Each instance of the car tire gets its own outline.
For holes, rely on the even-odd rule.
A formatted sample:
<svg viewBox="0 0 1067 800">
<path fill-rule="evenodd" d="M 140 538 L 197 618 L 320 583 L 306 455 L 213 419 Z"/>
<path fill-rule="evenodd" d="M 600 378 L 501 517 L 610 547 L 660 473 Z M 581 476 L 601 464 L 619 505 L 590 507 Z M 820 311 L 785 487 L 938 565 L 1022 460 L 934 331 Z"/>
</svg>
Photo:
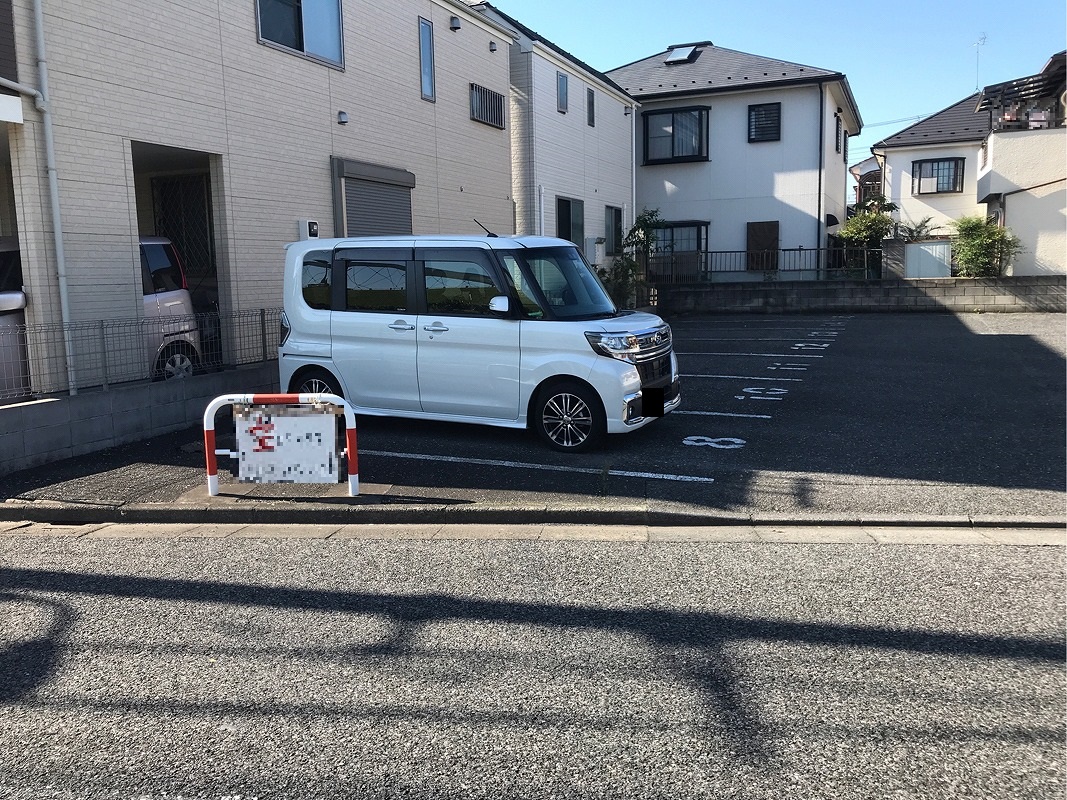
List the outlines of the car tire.
<svg viewBox="0 0 1067 800">
<path fill-rule="evenodd" d="M 166 381 L 182 379 L 192 377 L 196 368 L 196 353 L 190 346 L 181 344 L 173 344 L 166 347 L 157 360 L 154 370 L 153 376 L 156 381 Z"/>
<path fill-rule="evenodd" d="M 319 394 L 328 393 L 344 397 L 339 383 L 335 377 L 324 369 L 313 369 L 301 374 L 290 383 L 290 393 L 297 394 Z"/>
<path fill-rule="evenodd" d="M 606 421 L 599 397 L 592 389 L 581 383 L 568 381 L 550 385 L 540 391 L 531 416 L 531 422 L 539 437 L 552 449 L 562 452 L 575 453 L 588 451 L 601 445 L 606 435 Z"/>
</svg>

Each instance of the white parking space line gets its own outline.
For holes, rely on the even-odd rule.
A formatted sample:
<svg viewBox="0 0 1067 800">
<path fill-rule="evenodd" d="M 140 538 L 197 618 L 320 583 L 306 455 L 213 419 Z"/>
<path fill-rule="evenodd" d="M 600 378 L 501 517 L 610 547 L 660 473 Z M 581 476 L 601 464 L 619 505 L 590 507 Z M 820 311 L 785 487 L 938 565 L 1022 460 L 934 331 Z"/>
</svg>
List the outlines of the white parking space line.
<svg viewBox="0 0 1067 800">
<path fill-rule="evenodd" d="M 672 412 L 672 415 L 720 416 L 729 417 L 760 419 L 772 419 L 772 415 L 758 414 L 749 414 L 722 412 L 700 411 L 677 410 Z"/>
<path fill-rule="evenodd" d="M 800 337 L 746 338 L 731 338 L 727 337 L 705 338 L 697 338 L 685 337 L 685 342 L 792 342 L 797 342 Z M 834 336 L 820 333 L 810 333 L 806 338 L 834 339 Z"/>
<path fill-rule="evenodd" d="M 775 381 L 802 382 L 804 379 L 794 378 L 766 377 L 727 375 L 699 374 L 691 374 L 681 373 L 678 377 L 687 378 L 718 379 L 737 380 Z"/>
<path fill-rule="evenodd" d="M 823 355 L 803 355 L 795 353 L 786 354 L 776 353 L 735 353 L 713 352 L 680 352 L 676 351 L 675 356 L 701 356 L 762 357 L 785 358 L 823 358 Z"/>
<path fill-rule="evenodd" d="M 614 470 L 561 466 L 497 460 L 468 458 L 422 454 L 395 453 L 386 451 L 366 450 L 361 449 L 358 454 L 413 460 L 471 464 L 509 468 L 624 477 L 628 477 L 703 483 L 713 483 L 715 479 L 708 477 Z"/>
</svg>

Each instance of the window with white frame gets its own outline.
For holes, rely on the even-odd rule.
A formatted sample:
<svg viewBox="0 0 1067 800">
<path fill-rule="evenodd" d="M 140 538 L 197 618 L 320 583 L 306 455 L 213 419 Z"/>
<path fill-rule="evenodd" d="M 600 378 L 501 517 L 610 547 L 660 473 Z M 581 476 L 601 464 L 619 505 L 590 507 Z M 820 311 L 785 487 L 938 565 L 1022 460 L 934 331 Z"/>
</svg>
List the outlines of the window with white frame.
<svg viewBox="0 0 1067 800">
<path fill-rule="evenodd" d="M 431 21 L 419 17 L 419 36 L 421 83 L 421 95 L 424 100 L 435 101 L 435 80 L 433 26 Z"/>
<path fill-rule="evenodd" d="M 964 158 L 948 158 L 916 161 L 912 162 L 912 195 L 943 193 L 958 193 L 963 191 Z"/>
<path fill-rule="evenodd" d="M 708 107 L 691 107 L 664 111 L 652 111 L 643 113 L 645 164 L 651 164 L 708 160 Z"/>
<path fill-rule="evenodd" d="M 261 42 L 275 45 L 300 54 L 338 66 L 343 66 L 343 45 L 341 21 L 341 0 L 257 0 L 257 12 L 258 34 Z"/>
</svg>

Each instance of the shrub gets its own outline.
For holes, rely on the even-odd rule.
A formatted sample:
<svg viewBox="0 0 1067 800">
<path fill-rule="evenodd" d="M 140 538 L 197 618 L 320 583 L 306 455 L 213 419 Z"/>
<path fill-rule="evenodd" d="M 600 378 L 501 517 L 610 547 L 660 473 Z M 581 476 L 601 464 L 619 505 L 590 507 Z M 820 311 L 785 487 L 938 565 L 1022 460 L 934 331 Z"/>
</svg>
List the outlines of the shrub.
<svg viewBox="0 0 1067 800">
<path fill-rule="evenodd" d="M 952 222 L 956 233 L 952 243 L 953 260 L 956 265 L 956 275 L 963 277 L 996 277 L 1002 274 L 1004 269 L 1022 249 L 1021 241 L 1009 230 L 980 217 L 963 217 Z"/>
</svg>

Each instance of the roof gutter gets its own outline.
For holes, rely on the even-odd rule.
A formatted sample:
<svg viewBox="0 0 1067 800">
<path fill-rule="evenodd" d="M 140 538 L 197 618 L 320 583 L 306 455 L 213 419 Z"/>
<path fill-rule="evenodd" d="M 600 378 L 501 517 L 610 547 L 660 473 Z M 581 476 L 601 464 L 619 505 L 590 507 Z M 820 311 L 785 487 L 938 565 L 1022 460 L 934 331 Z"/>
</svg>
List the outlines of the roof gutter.
<svg viewBox="0 0 1067 800">
<path fill-rule="evenodd" d="M 77 394 L 77 386 L 73 364 L 73 351 L 70 329 L 70 316 L 63 233 L 59 200 L 58 173 L 56 165 L 53 129 L 50 111 L 48 77 L 44 31 L 42 0 L 33 0 L 34 27 L 36 46 L 39 89 L 15 82 L 0 78 L 0 85 L 33 98 L 36 109 L 41 113 L 52 221 L 54 246 L 57 265 L 57 274 L 69 392 L 72 396 Z"/>
</svg>

